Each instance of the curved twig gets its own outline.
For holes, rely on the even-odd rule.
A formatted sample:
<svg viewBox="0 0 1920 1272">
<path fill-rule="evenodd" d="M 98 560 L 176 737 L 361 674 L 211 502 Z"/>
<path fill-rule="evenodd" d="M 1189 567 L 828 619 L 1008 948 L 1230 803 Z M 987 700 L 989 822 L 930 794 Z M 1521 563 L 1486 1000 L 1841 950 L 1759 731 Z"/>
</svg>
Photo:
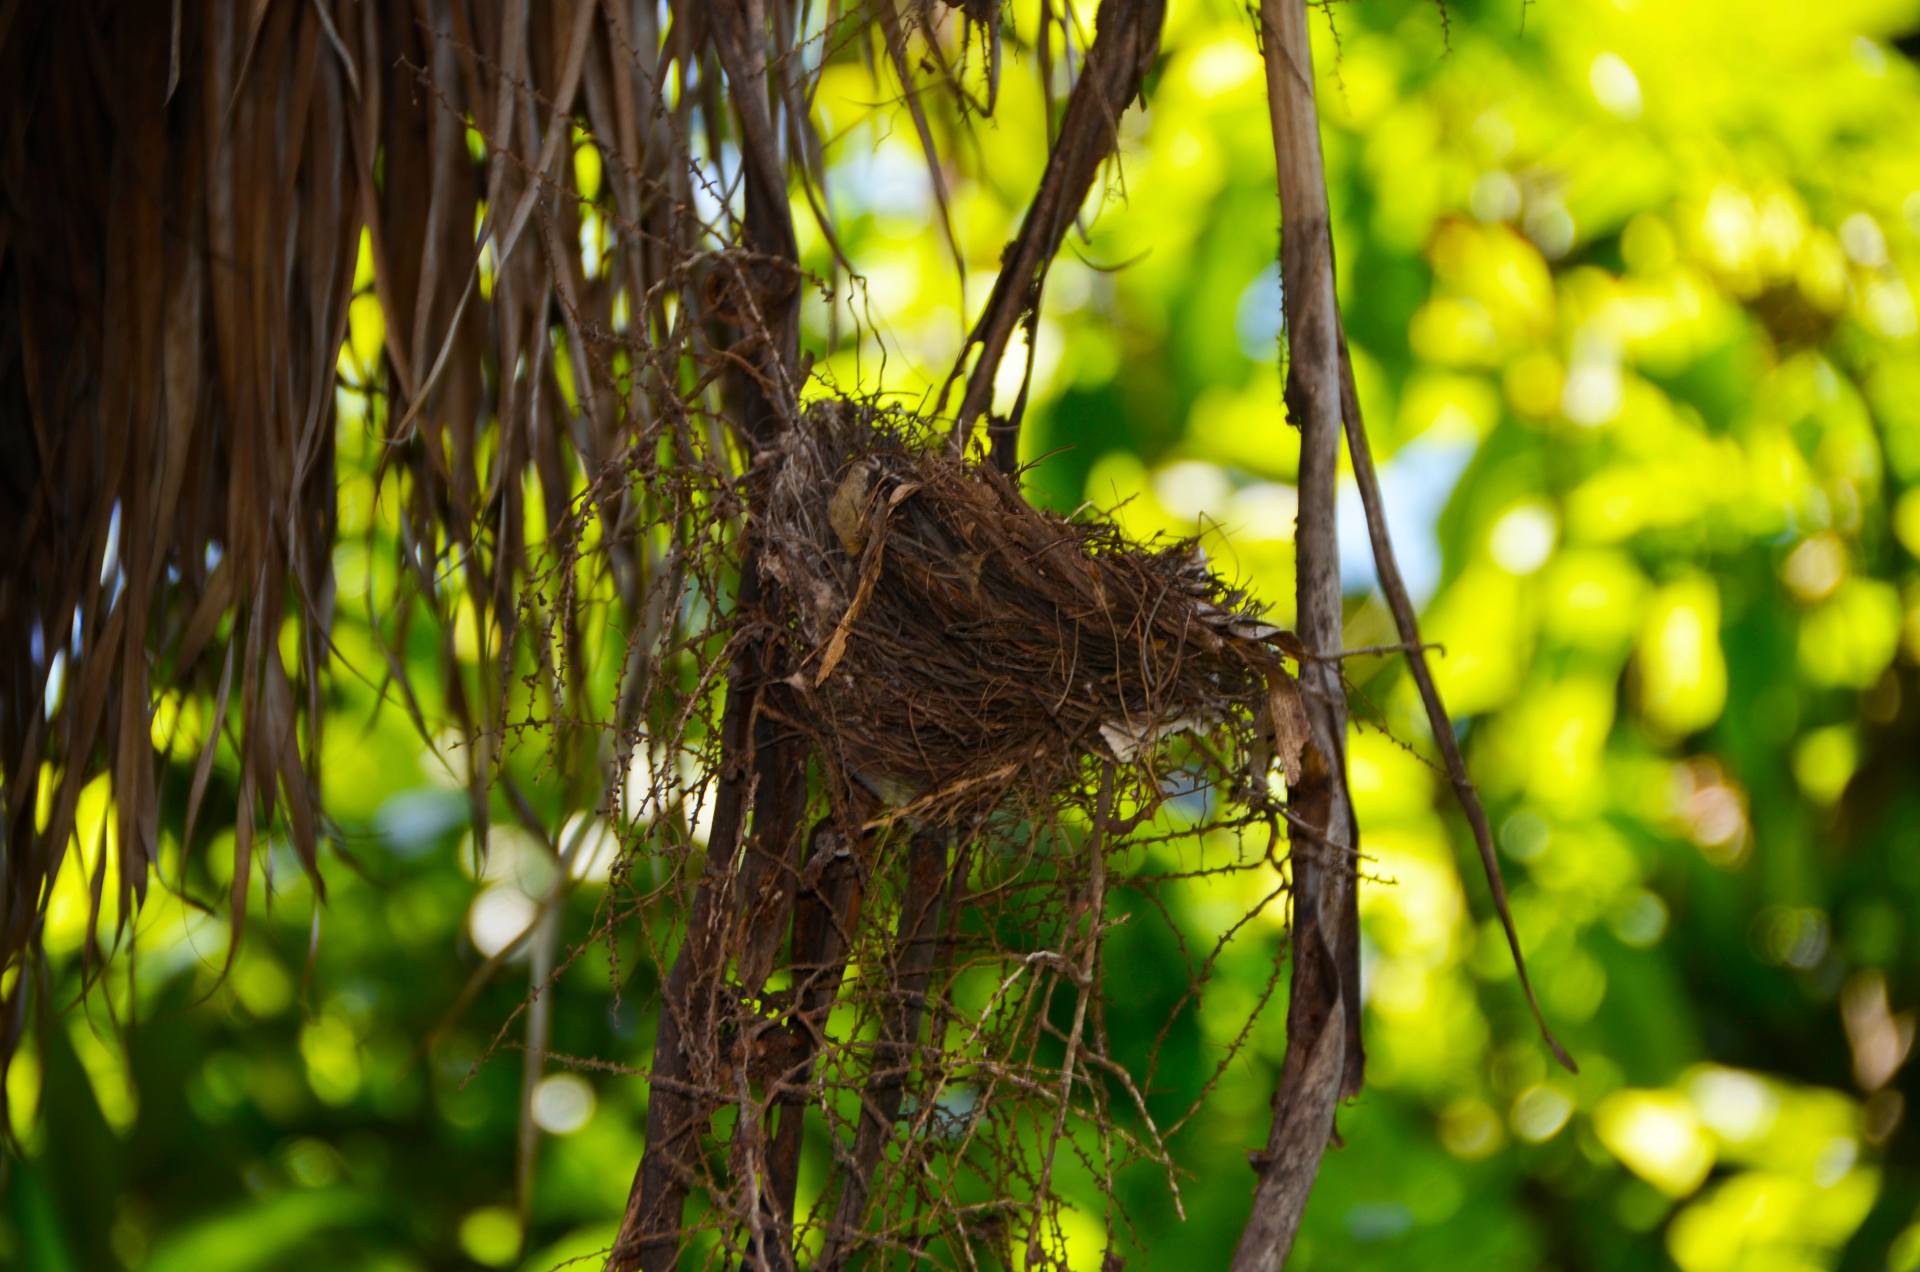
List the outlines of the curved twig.
<svg viewBox="0 0 1920 1272">
<path fill-rule="evenodd" d="M 963 448 L 976 420 L 990 409 L 995 377 L 1014 329 L 1036 316 L 1047 270 L 1086 197 L 1101 162 L 1118 148 L 1118 118 L 1137 95 L 1158 49 L 1165 0 L 1104 0 L 1096 14 L 1096 32 L 1032 206 L 1005 252 L 994 289 L 961 350 L 941 394 L 938 410 L 944 409 L 947 392 L 965 371 L 968 357 L 979 348 L 954 423 L 954 448 Z M 989 421 L 989 440 L 993 462 L 1005 474 L 1016 468 L 1021 409 L 1032 368 L 1029 361 L 1020 402 L 1008 419 Z"/>
<path fill-rule="evenodd" d="M 1552 1034 L 1533 989 L 1512 915 L 1486 812 L 1466 768 L 1450 718 L 1430 672 L 1413 605 L 1399 571 L 1390 538 L 1384 506 L 1359 405 L 1344 331 L 1339 333 L 1342 415 L 1356 482 L 1362 500 L 1378 576 L 1402 640 L 1401 651 L 1405 653 L 1456 798 L 1469 822 L 1497 915 L 1503 927 L 1523 992 L 1542 1036 L 1558 1062 L 1571 1072 L 1579 1071 L 1576 1062 Z"/>
</svg>

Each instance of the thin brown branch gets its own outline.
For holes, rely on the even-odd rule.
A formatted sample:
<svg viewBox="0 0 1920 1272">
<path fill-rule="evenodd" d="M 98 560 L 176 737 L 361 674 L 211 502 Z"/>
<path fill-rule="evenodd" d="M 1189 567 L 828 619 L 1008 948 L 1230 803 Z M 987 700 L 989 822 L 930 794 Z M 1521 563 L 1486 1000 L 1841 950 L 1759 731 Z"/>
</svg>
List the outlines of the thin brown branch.
<svg viewBox="0 0 1920 1272">
<path fill-rule="evenodd" d="M 1157 53 L 1165 6 L 1163 0 L 1103 0 L 1096 16 L 1096 32 L 1032 206 L 1005 252 L 994 289 L 962 348 L 947 386 L 960 377 L 973 350 L 979 348 L 954 424 L 955 446 L 963 446 L 975 422 L 991 409 L 994 380 L 1015 328 L 1026 321 L 1031 342 L 1046 272 L 1083 203 L 1102 162 L 1118 148 L 1118 118 L 1137 95 Z M 1020 417 L 1025 398 L 1024 383 L 1020 401 L 1007 419 L 989 421 L 991 458 L 1004 474 L 1016 468 Z"/>
<path fill-rule="evenodd" d="M 1415 611 L 1396 562 L 1386 519 L 1384 505 L 1359 404 L 1344 330 L 1339 335 L 1342 414 L 1356 482 L 1362 500 L 1378 576 L 1402 640 L 1399 648 L 1406 656 L 1455 795 L 1469 822 L 1496 912 L 1509 945 L 1522 989 L 1542 1036 L 1558 1061 L 1571 1072 L 1577 1072 L 1577 1065 L 1549 1029 L 1529 978 L 1497 857 L 1488 818 L 1467 769 L 1449 715 L 1429 669 Z"/>
<path fill-rule="evenodd" d="M 890 60 L 901 86 L 902 99 L 910 114 L 928 171 L 930 185 L 940 214 L 941 227 L 959 277 L 964 285 L 965 258 L 954 231 L 950 199 L 938 149 L 918 90 L 915 84 L 903 29 L 895 0 L 879 0 L 873 7 L 888 50 Z M 937 41 L 929 38 L 929 46 L 938 49 Z"/>
</svg>

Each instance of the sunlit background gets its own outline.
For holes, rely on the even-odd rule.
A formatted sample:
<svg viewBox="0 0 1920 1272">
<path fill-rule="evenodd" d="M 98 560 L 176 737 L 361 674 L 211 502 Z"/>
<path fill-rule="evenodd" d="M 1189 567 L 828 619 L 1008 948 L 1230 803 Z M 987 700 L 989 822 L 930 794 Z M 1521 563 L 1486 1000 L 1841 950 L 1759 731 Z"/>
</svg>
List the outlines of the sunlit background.
<svg viewBox="0 0 1920 1272">
<path fill-rule="evenodd" d="M 1388 659 L 1356 660 L 1352 781 L 1362 827 L 1369 1089 L 1343 1112 L 1295 1257 L 1302 1268 L 1920 1269 L 1920 1141 L 1910 1129 L 1920 948 L 1920 7 L 1909 0 L 1366 2 L 1313 14 L 1343 307 L 1400 550 L 1499 843 L 1545 1012 L 1582 1063 L 1578 1077 L 1554 1069 L 1531 1027 L 1410 685 Z M 113 831 L 104 784 L 89 792 L 45 934 L 57 1007 L 12 1066 L 5 1097 L 24 1152 L 6 1171 L 0 1262 L 40 1270 L 547 1267 L 608 1244 L 641 1149 L 645 1086 L 619 1069 L 651 1054 L 650 989 L 604 944 L 583 949 L 559 982 L 550 1069 L 530 1094 L 539 1140 L 529 1208 L 516 1204 L 514 1170 L 521 1073 L 511 1017 L 530 983 L 524 952 L 464 999 L 475 969 L 519 938 L 556 882 L 549 852 L 498 823 L 477 870 L 456 735 L 427 746 L 405 712 L 375 708 L 383 663 L 370 623 L 396 591 L 364 383 L 383 338 L 368 264 L 342 364 L 338 656 L 321 778 L 346 851 L 328 861 L 325 904 L 279 847 L 228 975 L 228 924 L 159 890 L 139 917 L 138 955 L 79 997 L 92 871 Z M 1276 193 L 1261 69 L 1245 9 L 1225 0 L 1174 2 L 1147 102 L 1047 284 L 1024 447 L 1036 500 L 1113 508 L 1129 530 L 1202 536 L 1214 561 L 1289 612 L 1296 443 L 1281 406 Z M 1045 160 L 1045 98 L 1017 43 L 1037 4 L 1013 3 L 995 116 L 943 131 L 954 246 L 897 85 L 851 56 L 824 68 L 818 94 L 836 236 L 860 277 L 846 279 L 796 190 L 803 253 L 836 299 L 810 294 L 806 315 L 819 385 L 919 401 L 944 378 Z M 1284 1039 L 1276 1010 L 1175 1142 L 1187 1219 L 1177 1219 L 1157 1168 L 1121 1177 L 1134 1267 L 1223 1267 L 1245 1214 Z M 1184 1110 L 1267 980 L 1284 915 L 1231 950 L 1163 1057 L 1152 1102 Z M 1157 1028 L 1188 984 L 1185 967 L 1141 924 L 1112 938 L 1113 1027 Z M 616 839 L 588 810 L 542 809 L 582 837 L 561 928 L 576 938 L 604 900 Z M 1352 647 L 1392 640 L 1350 488 L 1341 522 Z M 1186 882 L 1167 900 L 1202 941 L 1245 901 Z M 195 755 L 206 705 L 163 699 L 154 740 Z M 1108 1220 L 1090 1190 L 1071 1222 L 1077 1266 L 1098 1267 Z M 574 170 L 582 199 L 600 194 L 602 158 L 582 133 Z M 231 834 L 196 849 L 230 873 Z M 1029 350 L 1016 344 L 1002 391 L 1010 403 Z"/>
</svg>

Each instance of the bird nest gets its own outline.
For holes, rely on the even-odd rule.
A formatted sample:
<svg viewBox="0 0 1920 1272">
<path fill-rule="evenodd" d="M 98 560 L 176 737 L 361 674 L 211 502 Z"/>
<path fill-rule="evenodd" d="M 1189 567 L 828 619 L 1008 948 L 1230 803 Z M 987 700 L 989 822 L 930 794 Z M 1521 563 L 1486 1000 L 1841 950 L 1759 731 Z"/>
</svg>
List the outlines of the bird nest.
<svg viewBox="0 0 1920 1272">
<path fill-rule="evenodd" d="M 1283 664 L 1299 648 L 1245 596 L 1213 573 L 1195 541 L 1134 543 L 1107 517 L 1064 517 L 1029 506 L 1009 476 L 958 456 L 921 420 L 859 404 L 836 400 L 814 403 L 772 457 L 763 528 L 762 569 L 785 596 L 803 726 L 835 770 L 840 790 L 927 824 L 952 824 L 990 812 L 1014 796 L 1046 802 L 1078 782 L 1087 759 L 1151 765 L 1162 748 L 1184 734 L 1202 752 L 1248 776 L 1262 793 L 1271 764 L 1295 779 L 1309 729 L 1297 684 Z"/>
</svg>

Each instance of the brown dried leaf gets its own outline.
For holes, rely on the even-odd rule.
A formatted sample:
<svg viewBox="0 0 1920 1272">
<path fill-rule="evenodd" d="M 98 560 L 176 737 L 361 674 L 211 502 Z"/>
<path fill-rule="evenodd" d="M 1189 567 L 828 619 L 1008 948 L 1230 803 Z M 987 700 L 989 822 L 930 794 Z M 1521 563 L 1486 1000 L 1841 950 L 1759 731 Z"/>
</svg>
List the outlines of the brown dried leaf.
<svg viewBox="0 0 1920 1272">
<path fill-rule="evenodd" d="M 1272 733 L 1274 756 L 1281 766 L 1288 784 L 1296 784 L 1303 774 L 1303 757 L 1312 740 L 1310 723 L 1297 679 L 1284 671 L 1276 670 L 1269 675 L 1267 706 L 1268 723 Z"/>
<path fill-rule="evenodd" d="M 858 557 L 866 539 L 865 506 L 869 497 L 872 474 L 870 466 L 861 461 L 850 466 L 830 497 L 828 507 L 829 522 L 844 551 L 851 557 Z"/>
</svg>

